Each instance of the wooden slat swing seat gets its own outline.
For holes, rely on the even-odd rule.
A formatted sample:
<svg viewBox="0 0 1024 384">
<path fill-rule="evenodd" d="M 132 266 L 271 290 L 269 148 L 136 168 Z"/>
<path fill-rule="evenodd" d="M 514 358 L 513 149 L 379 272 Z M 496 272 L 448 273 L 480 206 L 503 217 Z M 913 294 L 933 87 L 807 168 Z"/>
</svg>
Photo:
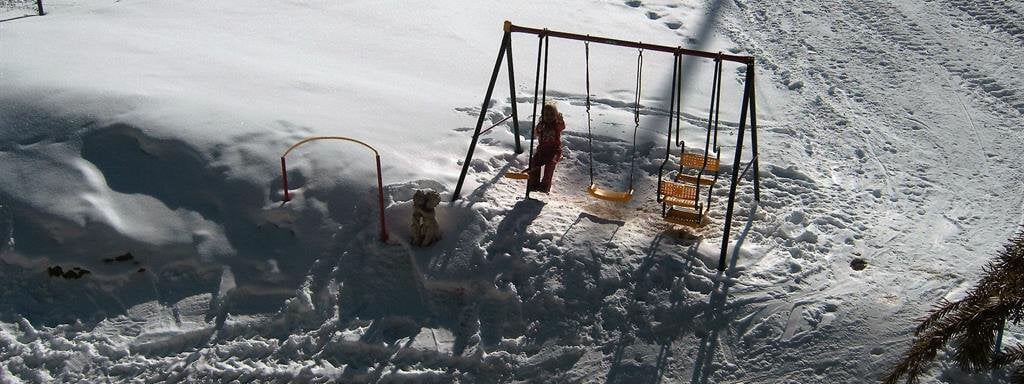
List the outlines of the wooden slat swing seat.
<svg viewBox="0 0 1024 384">
<path fill-rule="evenodd" d="M 681 167 L 698 170 L 703 169 L 708 172 L 714 173 L 718 172 L 719 166 L 719 159 L 697 153 L 687 152 L 682 154 L 680 161 Z"/>
<path fill-rule="evenodd" d="M 664 220 L 670 223 L 682 225 L 694 228 L 698 228 L 706 224 L 706 216 L 701 214 L 700 212 L 678 207 L 673 207 L 668 209 L 663 217 Z"/>
<path fill-rule="evenodd" d="M 682 148 L 679 159 L 679 168 L 673 177 L 664 178 L 664 168 L 668 161 L 671 150 L 672 138 L 672 118 L 669 119 L 668 142 L 665 159 L 659 171 L 658 199 L 662 204 L 662 217 L 667 222 L 697 228 L 706 224 L 706 213 L 710 209 L 711 191 L 717 181 L 720 162 L 717 145 L 718 111 L 721 94 L 721 59 L 716 59 L 713 80 L 705 148 L 703 153 L 686 151 L 685 143 L 680 139 L 676 144 Z M 679 114 L 676 110 L 676 105 L 681 99 L 679 86 L 676 81 L 681 65 L 680 55 L 676 55 L 676 60 L 673 75 L 673 81 L 670 116 L 675 115 L 677 137 L 681 137 L 679 133 Z M 701 202 L 701 194 L 705 189 L 707 194 L 706 205 Z M 712 148 L 716 148 L 714 158 L 709 154 Z M 714 133 L 714 147 L 711 146 L 712 134 Z"/>
</svg>

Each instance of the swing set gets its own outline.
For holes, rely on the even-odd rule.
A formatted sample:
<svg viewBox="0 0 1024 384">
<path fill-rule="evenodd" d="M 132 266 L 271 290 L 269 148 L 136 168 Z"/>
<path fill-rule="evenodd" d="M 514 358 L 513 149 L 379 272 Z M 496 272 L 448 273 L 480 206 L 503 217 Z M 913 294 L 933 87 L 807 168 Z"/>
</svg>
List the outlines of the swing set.
<svg viewBox="0 0 1024 384">
<path fill-rule="evenodd" d="M 711 205 L 712 189 L 718 183 L 721 148 L 718 144 L 719 115 L 721 96 L 723 63 L 727 61 L 742 64 L 746 67 L 737 138 L 723 232 L 723 238 L 718 270 L 725 271 L 726 256 L 737 186 L 752 164 L 754 200 L 760 201 L 753 57 L 710 52 L 629 41 L 519 26 L 505 20 L 503 37 L 481 110 L 459 178 L 452 195 L 452 203 L 458 199 L 480 135 L 511 118 L 515 142 L 515 153 L 522 153 L 516 97 L 511 33 L 531 34 L 538 36 L 538 47 L 531 128 L 536 126 L 538 100 L 542 106 L 546 102 L 548 55 L 548 42 L 550 37 L 583 41 L 586 58 L 586 101 L 590 184 L 586 191 L 595 198 L 617 202 L 629 202 L 634 194 L 634 183 L 636 135 L 640 124 L 640 106 L 644 51 L 673 53 L 674 59 L 665 157 L 659 169 L 656 198 L 662 206 L 662 219 L 667 222 L 697 228 L 707 224 L 707 216 Z M 638 49 L 635 94 L 633 106 L 634 122 L 633 141 L 631 149 L 628 188 L 622 191 L 600 187 L 595 183 L 594 174 L 589 49 L 590 42 Z M 680 134 L 682 63 L 682 56 L 700 57 L 713 60 L 715 65 L 704 150 L 688 150 Z M 512 114 L 483 131 L 481 130 L 502 63 L 506 56 Z M 752 158 L 740 173 L 748 112 L 750 120 Z M 680 148 L 678 169 L 666 171 L 672 155 L 673 145 Z M 528 179 L 531 168 L 517 172 L 508 172 L 505 176 L 512 179 Z M 531 134 L 529 158 L 531 164 L 534 150 L 534 138 Z M 676 142 L 672 137 L 674 123 Z M 527 187 L 526 199 L 531 195 Z"/>
</svg>

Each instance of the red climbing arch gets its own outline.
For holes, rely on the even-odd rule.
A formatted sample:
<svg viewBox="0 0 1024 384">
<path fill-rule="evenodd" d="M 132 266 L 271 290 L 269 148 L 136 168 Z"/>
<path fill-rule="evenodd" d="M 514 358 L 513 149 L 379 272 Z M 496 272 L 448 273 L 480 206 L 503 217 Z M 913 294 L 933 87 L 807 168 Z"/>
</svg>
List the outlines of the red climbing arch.
<svg viewBox="0 0 1024 384">
<path fill-rule="evenodd" d="M 386 222 L 384 210 L 384 200 L 380 156 L 376 149 L 362 141 L 346 137 L 338 136 L 318 136 L 304 139 L 294 144 L 290 147 L 282 154 L 281 159 L 282 179 L 284 191 L 284 202 L 290 201 L 289 191 L 286 167 L 286 156 L 293 150 L 299 146 L 308 142 L 319 140 L 338 140 L 351 142 L 359 144 L 374 152 L 377 174 L 379 215 L 380 223 L 380 241 L 388 241 L 388 235 L 386 227 Z"/>
</svg>

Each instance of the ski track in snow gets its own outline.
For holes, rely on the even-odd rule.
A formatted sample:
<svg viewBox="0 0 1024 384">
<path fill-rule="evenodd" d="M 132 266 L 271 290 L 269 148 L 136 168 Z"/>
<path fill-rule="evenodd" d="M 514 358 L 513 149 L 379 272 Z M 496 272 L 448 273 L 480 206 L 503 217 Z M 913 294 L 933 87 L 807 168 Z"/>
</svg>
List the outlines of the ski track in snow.
<svg viewBox="0 0 1024 384">
<path fill-rule="evenodd" d="M 869 295 L 847 298 L 838 306 L 843 325 L 821 338 L 787 351 L 786 361 L 799 361 L 810 369 L 800 374 L 782 372 L 796 369 L 792 363 L 763 364 L 768 377 L 785 377 L 802 382 L 832 381 L 857 382 L 864 377 L 879 378 L 904 347 L 912 321 L 929 308 L 930 301 L 967 280 L 984 257 L 975 256 L 986 238 L 996 242 L 1013 229 L 1004 216 L 979 216 L 990 204 L 1006 204 L 993 196 L 1013 190 L 1022 177 L 1005 156 L 1020 144 L 1021 135 L 1014 125 L 1021 117 L 1021 77 L 1000 76 L 1001 66 L 1014 65 L 1006 52 L 1020 51 L 1014 40 L 987 40 L 973 21 L 953 10 L 906 2 L 865 1 L 820 3 L 791 1 L 771 5 L 736 1 L 745 16 L 728 32 L 732 38 L 761 59 L 763 65 L 783 73 L 783 85 L 802 79 L 805 109 L 791 115 L 811 114 L 821 119 L 805 121 L 796 131 L 813 138 L 814 155 L 800 160 L 816 162 L 820 173 L 841 172 L 838 178 L 870 192 L 873 178 L 885 188 L 872 199 L 861 199 L 857 207 L 827 207 L 824 211 L 847 211 L 860 223 L 877 223 L 862 233 L 866 249 L 857 251 L 879 269 L 864 278 Z M 839 346 L 863 348 L 834 362 L 857 360 L 857 366 L 823 370 L 821 355 L 836 355 L 826 349 Z M 949 96 L 926 97 L 924 102 L 900 96 L 917 94 L 916 85 L 938 80 L 936 89 Z M 1005 61 L 982 65 L 970 58 L 985 54 Z M 951 280 L 908 278 L 907 272 L 946 277 Z M 764 358 L 760 351 L 747 351 L 746 360 Z M 885 306 L 872 309 L 869 299 L 884 300 Z M 850 289 L 841 285 L 823 288 L 826 292 Z M 963 55 L 945 54 L 962 49 L 978 51 Z M 936 14 L 960 21 L 949 24 Z M 1005 205 L 1005 211 L 1019 211 L 1019 207 Z M 955 32 L 961 39 L 941 38 Z M 937 122 L 947 128 L 934 129 Z"/>
<path fill-rule="evenodd" d="M 135 305 L 97 323 L 34 327 L 28 320 L 0 324 L 0 379 L 33 382 L 86 380 L 230 382 L 272 381 L 439 382 L 614 382 L 618 383 L 861 382 L 878 379 L 907 346 L 914 321 L 936 300 L 963 288 L 1000 242 L 1024 221 L 1023 176 L 1014 162 L 1023 143 L 1019 125 L 1024 111 L 1024 79 L 1007 71 L 1024 49 L 1019 6 L 995 1 L 709 1 L 703 4 L 629 1 L 622 7 L 686 38 L 693 38 L 693 9 L 721 9 L 716 29 L 759 60 L 759 96 L 784 95 L 786 99 L 759 99 L 758 105 L 784 118 L 760 126 L 762 200 L 755 211 L 749 177 L 739 187 L 732 241 L 745 234 L 732 270 L 723 276 L 716 271 L 731 160 L 712 196 L 711 224 L 695 234 L 662 223 L 651 188 L 639 188 L 632 202 L 619 206 L 588 198 L 586 136 L 566 131 L 566 151 L 551 194 L 524 201 L 522 183 L 501 178 L 504 171 L 525 168 L 525 157 L 506 154 L 474 158 L 469 176 L 479 187 L 463 192 L 464 200 L 438 208 L 446 236 L 433 248 L 422 250 L 403 244 L 408 228 L 393 228 L 391 245 L 378 245 L 374 225 L 352 222 L 337 230 L 295 291 L 248 294 L 227 268 L 211 293 Z M 601 185 L 620 185 L 628 176 L 629 145 L 625 126 L 597 125 L 595 167 Z M 430 181 L 387 185 L 391 223 L 405 223 L 413 188 L 445 188 Z M 659 141 L 638 148 L 637 185 L 654 185 L 664 148 Z M 511 130 L 507 123 L 482 136 L 477 153 L 509 153 Z M 610 121 L 630 121 L 630 104 L 601 98 L 596 103 Z M 260 314 L 236 314 L 250 300 L 275 300 L 289 296 L 282 308 Z M 551 92 L 573 118 L 582 116 L 582 95 Z M 958 376 L 950 362 L 938 362 L 932 381 L 953 382 Z M 727 156 L 735 144 L 735 123 L 725 121 L 721 139 Z M 685 115 L 683 129 L 697 136 L 707 117 Z M 644 118 L 662 122 L 666 111 L 646 106 Z M 856 256 L 868 260 L 867 270 L 854 273 L 848 263 Z M 352 217 L 375 217 L 372 205 L 358 205 Z M 509 113 L 511 100 L 498 98 L 491 110 Z M 472 120 L 480 107 L 457 108 Z M 530 99 L 517 100 L 523 117 Z M 661 133 L 661 125 L 645 124 L 645 129 Z M 496 122 L 504 115 L 492 111 L 488 121 Z M 969 60 L 983 54 L 991 61 Z"/>
</svg>

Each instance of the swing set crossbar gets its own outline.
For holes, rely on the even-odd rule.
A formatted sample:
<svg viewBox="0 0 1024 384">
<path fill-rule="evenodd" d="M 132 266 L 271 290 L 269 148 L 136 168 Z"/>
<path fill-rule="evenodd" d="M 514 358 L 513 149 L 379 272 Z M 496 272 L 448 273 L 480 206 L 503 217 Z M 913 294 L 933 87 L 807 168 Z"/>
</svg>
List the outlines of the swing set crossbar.
<svg viewBox="0 0 1024 384">
<path fill-rule="evenodd" d="M 523 33 L 589 42 L 663 52 L 706 58 L 722 60 L 745 64 L 753 64 L 755 59 L 751 56 L 723 54 L 716 52 L 712 52 L 690 49 L 679 47 L 675 47 L 639 42 L 589 35 L 584 35 L 567 32 L 526 27 L 512 24 L 511 22 L 506 20 L 504 26 L 504 31 L 512 33 Z"/>
</svg>

